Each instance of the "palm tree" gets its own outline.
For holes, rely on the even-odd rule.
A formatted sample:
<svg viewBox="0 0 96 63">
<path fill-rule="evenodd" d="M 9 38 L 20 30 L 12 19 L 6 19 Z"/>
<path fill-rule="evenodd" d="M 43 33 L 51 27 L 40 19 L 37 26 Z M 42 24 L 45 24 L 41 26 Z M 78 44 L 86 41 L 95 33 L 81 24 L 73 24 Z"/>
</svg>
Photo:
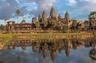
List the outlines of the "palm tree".
<svg viewBox="0 0 96 63">
<path fill-rule="evenodd" d="M 19 7 L 17 10 L 16 8 L 16 16 L 21 16 L 20 15 L 21 11 L 20 11 Z M 19 17 L 17 17 L 17 18 L 18 18 Z"/>
<path fill-rule="evenodd" d="M 16 9 L 16 15 L 19 16 L 21 12 L 20 9 Z"/>
</svg>

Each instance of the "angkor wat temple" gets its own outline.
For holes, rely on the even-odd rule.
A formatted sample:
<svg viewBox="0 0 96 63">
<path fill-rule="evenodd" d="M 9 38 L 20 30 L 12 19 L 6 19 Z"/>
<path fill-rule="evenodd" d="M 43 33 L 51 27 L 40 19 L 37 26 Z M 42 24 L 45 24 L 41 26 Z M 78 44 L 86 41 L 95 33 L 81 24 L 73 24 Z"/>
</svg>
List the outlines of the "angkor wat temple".
<svg viewBox="0 0 96 63">
<path fill-rule="evenodd" d="M 58 16 L 54 8 L 52 7 L 50 11 L 50 15 L 49 17 L 45 11 L 44 11 L 41 13 L 40 14 L 38 17 L 33 17 L 32 19 L 32 23 L 29 23 L 24 20 L 24 19 L 20 22 L 22 23 L 15 23 L 15 21 L 8 21 L 5 27 L 5 30 L 8 32 L 30 32 L 34 30 L 36 30 L 33 32 L 46 32 L 44 31 L 49 32 L 51 32 L 49 31 L 54 32 L 66 32 L 70 31 L 68 32 L 77 31 L 85 31 L 94 30 L 92 29 L 96 30 L 96 21 L 90 18 L 90 20 L 84 21 L 85 22 L 78 20 L 72 20 L 70 17 L 68 12 L 66 12 L 63 18 L 60 16 Z"/>
</svg>

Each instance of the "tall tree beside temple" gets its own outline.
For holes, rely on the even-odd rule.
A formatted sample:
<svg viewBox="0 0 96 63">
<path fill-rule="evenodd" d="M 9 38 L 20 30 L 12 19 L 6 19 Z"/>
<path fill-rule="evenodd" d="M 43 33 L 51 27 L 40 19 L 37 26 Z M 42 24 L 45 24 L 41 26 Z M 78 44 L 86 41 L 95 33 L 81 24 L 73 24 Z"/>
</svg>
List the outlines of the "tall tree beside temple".
<svg viewBox="0 0 96 63">
<path fill-rule="evenodd" d="M 16 15 L 19 16 L 21 12 L 20 9 L 16 9 Z"/>
<path fill-rule="evenodd" d="M 96 11 L 94 11 L 90 13 L 88 17 L 89 19 L 89 23 L 91 24 L 89 24 L 91 28 L 91 29 L 96 30 Z"/>
<path fill-rule="evenodd" d="M 40 22 L 38 21 L 35 22 L 36 28 L 40 28 Z"/>
<path fill-rule="evenodd" d="M 35 17 L 33 17 L 32 20 L 32 27 L 34 28 L 38 28 L 39 29 L 40 28 L 40 24 L 39 20 Z"/>
<path fill-rule="evenodd" d="M 17 19 L 19 15 L 20 17 L 21 12 L 19 8 L 17 10 L 16 8 L 16 13 Z"/>
</svg>

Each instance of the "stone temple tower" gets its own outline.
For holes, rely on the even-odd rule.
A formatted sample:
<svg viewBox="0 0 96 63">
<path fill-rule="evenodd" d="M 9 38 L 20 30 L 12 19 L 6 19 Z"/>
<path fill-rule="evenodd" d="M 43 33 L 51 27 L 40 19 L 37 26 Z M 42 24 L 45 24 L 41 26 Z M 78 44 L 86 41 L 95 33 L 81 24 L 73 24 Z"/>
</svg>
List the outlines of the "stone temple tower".
<svg viewBox="0 0 96 63">
<path fill-rule="evenodd" d="M 65 20 L 68 21 L 69 21 L 70 17 L 69 19 L 69 13 L 67 11 L 65 14 Z"/>
<path fill-rule="evenodd" d="M 45 21 L 47 20 L 47 16 L 48 16 L 46 12 L 44 11 L 43 10 L 42 16 L 42 20 Z"/>
<path fill-rule="evenodd" d="M 67 11 L 65 14 L 65 18 L 64 18 L 68 28 L 67 27 L 68 31 L 70 31 L 70 28 L 72 24 L 72 20 L 71 22 L 69 14 Z"/>
<path fill-rule="evenodd" d="M 42 18 L 42 14 L 41 12 L 38 16 L 38 20 L 40 20 Z"/>
<path fill-rule="evenodd" d="M 50 17 L 52 18 L 56 18 L 57 17 L 55 9 L 52 7 L 50 13 Z"/>
</svg>

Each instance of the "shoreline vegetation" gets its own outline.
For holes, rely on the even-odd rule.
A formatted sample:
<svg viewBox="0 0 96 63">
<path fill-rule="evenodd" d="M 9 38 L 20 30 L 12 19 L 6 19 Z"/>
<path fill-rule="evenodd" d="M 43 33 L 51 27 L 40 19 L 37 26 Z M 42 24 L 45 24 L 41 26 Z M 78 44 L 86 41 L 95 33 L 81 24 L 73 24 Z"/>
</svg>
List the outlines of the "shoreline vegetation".
<svg viewBox="0 0 96 63">
<path fill-rule="evenodd" d="M 73 38 L 82 38 L 83 39 L 87 37 L 95 37 L 95 34 L 94 36 L 95 32 L 94 34 L 90 32 L 82 32 L 68 33 L 61 33 L 63 32 L 59 33 L 61 32 L 55 33 L 54 32 L 52 33 L 53 32 L 47 33 L 37 33 L 34 32 L 30 33 L 15 33 L 1 34 L 0 32 L 0 39 L 4 39 L 3 40 L 12 38 L 19 39 L 17 38 L 28 39 L 63 39 L 66 38 L 66 39 L 70 38 L 68 39 Z"/>
<path fill-rule="evenodd" d="M 16 43 L 14 42 L 16 39 L 17 42 L 21 40 L 22 41 L 23 40 L 24 41 L 28 40 L 28 43 L 31 39 L 31 42 L 29 43 L 36 41 L 34 42 L 39 42 L 40 40 L 40 42 L 44 41 L 42 42 L 47 41 L 47 42 L 50 41 L 52 42 L 53 40 L 53 42 L 58 41 L 65 39 L 70 40 L 75 39 L 80 40 L 84 40 L 89 39 L 90 41 L 90 39 L 95 37 L 95 34 L 94 36 L 95 32 L 94 34 L 89 32 L 84 32 L 70 33 L 59 33 L 61 32 L 57 33 L 51 33 L 53 32 L 47 33 L 35 33 L 37 32 L 33 33 L 34 32 L 30 33 L 14 33 L 4 34 L 0 33 L 0 50 L 5 49 L 6 49 L 6 47 L 12 43 Z M 95 40 L 95 39 L 94 38 L 94 40 Z"/>
</svg>

